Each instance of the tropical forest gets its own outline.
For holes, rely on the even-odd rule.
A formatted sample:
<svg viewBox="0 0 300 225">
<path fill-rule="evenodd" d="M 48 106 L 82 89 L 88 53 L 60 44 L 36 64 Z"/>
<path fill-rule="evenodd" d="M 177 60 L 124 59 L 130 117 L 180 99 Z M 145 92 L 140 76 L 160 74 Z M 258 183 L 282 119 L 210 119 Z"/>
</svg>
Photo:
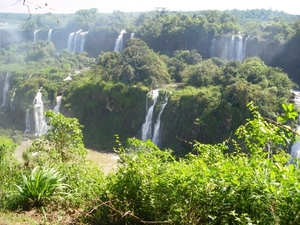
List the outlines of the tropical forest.
<svg viewBox="0 0 300 225">
<path fill-rule="evenodd" d="M 49 224 L 126 225 L 155 224 L 185 225 L 286 224 L 300 224 L 300 171 L 298 164 L 300 157 L 300 132 L 298 128 L 300 99 L 300 16 L 269 9 L 179 12 L 160 8 L 147 12 L 124 12 L 115 10 L 111 13 L 101 13 L 95 8 L 80 10 L 73 14 L 60 14 L 0 13 L 0 224 L 27 225 Z M 108 168 L 96 160 L 96 155 L 102 162 L 109 164 Z"/>
</svg>

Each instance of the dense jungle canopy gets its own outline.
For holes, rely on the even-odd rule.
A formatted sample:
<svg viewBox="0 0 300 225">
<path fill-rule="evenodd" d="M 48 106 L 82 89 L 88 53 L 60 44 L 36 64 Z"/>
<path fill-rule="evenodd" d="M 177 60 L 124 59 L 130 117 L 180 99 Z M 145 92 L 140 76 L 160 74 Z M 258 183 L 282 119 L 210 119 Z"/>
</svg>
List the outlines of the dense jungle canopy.
<svg viewBox="0 0 300 225">
<path fill-rule="evenodd" d="M 212 224 L 300 224 L 299 138 L 296 131 L 299 107 L 290 103 L 299 102 L 300 66 L 300 20 L 298 16 L 270 10 L 173 12 L 162 8 L 146 13 L 99 13 L 97 9 L 81 10 L 69 15 L 50 14 L 32 15 L 29 19 L 28 14 L 0 14 L 0 177 L 0 224 L 105 224 L 126 225 L 151 224 Z M 107 153 L 114 152 L 118 166 L 108 174 L 88 158 L 90 148 Z M 31 144 L 23 153 L 21 162 L 14 156 L 17 145 L 28 138 Z"/>
<path fill-rule="evenodd" d="M 4 89 L 7 73 L 9 73 L 9 90 L 1 95 L 3 99 L 1 126 L 2 131 L 19 140 L 22 133 L 26 130 L 26 136 L 36 134 L 36 124 L 34 116 L 34 101 L 40 89 L 44 110 L 55 108 L 56 96 L 62 96 L 61 113 L 68 116 L 76 117 L 84 127 L 84 145 L 93 148 L 110 150 L 114 144 L 115 134 L 119 134 L 122 141 L 130 137 L 141 137 L 141 131 L 147 111 L 144 109 L 153 103 L 147 93 L 151 90 L 158 88 L 160 93 L 153 113 L 154 123 L 167 96 L 168 102 L 160 118 L 161 124 L 160 147 L 172 147 L 179 155 L 190 151 L 187 142 L 197 140 L 206 143 L 216 143 L 224 140 L 250 115 L 246 105 L 253 100 L 263 115 L 273 119 L 282 112 L 281 104 L 290 102 L 292 95 L 291 91 L 300 80 L 299 21 L 297 16 L 271 10 L 221 11 L 174 12 L 163 9 L 145 13 L 125 13 L 118 11 L 106 14 L 92 9 L 78 11 L 74 14 L 67 15 L 50 13 L 33 15 L 29 20 L 27 14 L 1 14 L 1 33 L 0 68 L 2 80 L 0 87 Z"/>
</svg>

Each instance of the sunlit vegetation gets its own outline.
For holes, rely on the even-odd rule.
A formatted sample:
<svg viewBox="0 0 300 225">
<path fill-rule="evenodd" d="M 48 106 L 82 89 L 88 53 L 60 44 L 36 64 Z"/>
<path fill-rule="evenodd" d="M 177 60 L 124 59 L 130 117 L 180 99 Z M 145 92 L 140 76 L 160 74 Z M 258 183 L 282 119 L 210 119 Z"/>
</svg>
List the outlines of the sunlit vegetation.
<svg viewBox="0 0 300 225">
<path fill-rule="evenodd" d="M 281 118 L 279 123 L 269 122 L 262 117 L 251 102 L 248 106 L 253 117 L 237 129 L 233 136 L 222 143 L 212 145 L 195 142 L 189 144 L 193 146 L 193 151 L 184 157 L 175 158 L 171 150 L 161 150 L 150 141 L 143 142 L 134 138 L 124 145 L 117 139 L 117 146 L 115 150 L 120 156 L 117 170 L 105 177 L 100 169 L 85 157 L 84 152 L 76 153 L 77 149 L 68 144 L 72 143 L 82 144 L 81 126 L 76 119 L 64 117 L 60 114 L 46 113 L 53 127 L 43 139 L 34 143 L 24 154 L 25 162 L 17 165 L 12 154 L 15 144 L 7 138 L 1 137 L 1 152 L 0 170 L 3 180 L 0 191 L 1 211 L 36 209 L 42 215 L 41 220 L 48 223 L 57 222 L 51 215 L 57 209 L 67 211 L 60 224 L 70 222 L 82 224 L 129 224 L 152 223 L 179 224 L 221 224 L 225 223 L 236 224 L 254 223 L 259 224 L 274 223 L 295 224 L 299 222 L 297 214 L 299 206 L 299 171 L 296 164 L 290 164 L 290 156 L 282 150 L 295 138 L 290 126 L 281 126 L 298 117 L 291 106 L 283 105 L 287 115 Z M 60 149 L 64 148 L 67 154 L 75 154 L 73 158 L 62 157 Z M 227 153 L 229 148 L 233 148 L 231 153 Z M 67 140 L 63 135 L 68 135 Z M 57 144 L 62 147 L 57 149 Z"/>
<path fill-rule="evenodd" d="M 2 91 L 7 74 L 10 73 L 8 94 L 0 109 L 0 212 L 0 224 L 14 222 L 16 212 L 34 212 L 38 221 L 29 221 L 33 224 L 176 224 L 299 224 L 300 196 L 298 160 L 290 158 L 289 151 L 296 138 L 297 117 L 299 109 L 290 104 L 293 100 L 291 90 L 298 87 L 293 81 L 299 82 L 299 63 L 300 23 L 295 16 L 269 10 L 229 11 L 170 12 L 166 10 L 158 10 L 147 13 L 125 13 L 118 11 L 108 14 L 98 13 L 97 9 L 79 10 L 73 15 L 55 15 L 51 14 L 34 16 L 26 23 L 21 23 L 20 30 L 27 41 L 12 44 L 6 43 L 0 50 L 0 99 L 4 99 Z M 149 141 L 139 141 L 141 130 L 151 99 L 148 92 L 159 88 L 159 96 L 153 111 L 154 118 L 158 115 L 162 104 L 167 100 L 167 104 L 162 114 L 161 142 L 159 147 Z M 234 40 L 234 36 L 249 44 L 248 51 L 243 60 L 227 60 L 211 56 L 211 45 L 214 38 Z M 34 131 L 25 132 L 26 120 L 34 120 L 34 115 L 28 118 L 26 113 L 34 110 L 34 103 L 38 90 L 42 98 L 48 131 L 45 135 L 37 137 Z M 87 158 L 87 148 L 117 153 L 119 157 L 118 167 L 106 176 L 100 167 Z M 67 40 L 69 32 L 88 31 L 84 52 L 75 53 L 66 49 L 62 40 Z M 60 44 L 45 39 L 32 41 L 33 30 L 44 29 L 42 36 L 50 29 L 54 29 Z M 23 161 L 19 163 L 14 156 L 16 144 L 22 142 L 23 138 L 33 139 L 31 146 L 23 154 Z M 122 51 L 112 51 L 119 33 L 122 29 L 126 31 Z M 63 96 L 59 114 L 53 112 L 57 96 Z M 25 15 L 0 15 L 20 22 Z"/>
</svg>

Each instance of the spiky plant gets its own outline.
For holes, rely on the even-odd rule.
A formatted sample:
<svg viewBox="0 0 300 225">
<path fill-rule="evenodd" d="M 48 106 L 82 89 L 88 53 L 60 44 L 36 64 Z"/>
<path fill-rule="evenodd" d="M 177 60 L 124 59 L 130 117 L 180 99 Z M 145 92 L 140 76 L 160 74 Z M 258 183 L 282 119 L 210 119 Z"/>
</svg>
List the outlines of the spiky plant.
<svg viewBox="0 0 300 225">
<path fill-rule="evenodd" d="M 29 176 L 22 175 L 23 180 L 21 185 L 15 185 L 20 195 L 22 203 L 27 207 L 37 207 L 44 206 L 46 202 L 51 202 L 53 199 L 66 194 L 65 190 L 71 186 L 64 183 L 64 179 L 61 175 L 56 169 L 52 168 L 45 168 L 35 167 Z"/>
</svg>

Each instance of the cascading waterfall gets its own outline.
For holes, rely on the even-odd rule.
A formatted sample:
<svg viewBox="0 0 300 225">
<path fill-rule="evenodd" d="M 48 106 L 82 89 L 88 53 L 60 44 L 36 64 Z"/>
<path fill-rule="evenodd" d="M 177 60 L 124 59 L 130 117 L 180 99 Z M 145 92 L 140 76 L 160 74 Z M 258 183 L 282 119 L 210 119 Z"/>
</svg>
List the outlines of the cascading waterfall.
<svg viewBox="0 0 300 225">
<path fill-rule="evenodd" d="M 161 128 L 160 130 L 161 123 L 161 119 L 160 119 L 165 107 L 166 107 L 166 106 L 168 102 L 168 97 L 166 92 L 165 95 L 165 102 L 161 105 L 160 110 L 158 115 L 157 120 L 154 126 L 154 128 L 152 142 L 158 146 L 160 145 L 160 140 Z"/>
<path fill-rule="evenodd" d="M 38 32 L 41 30 L 39 29 L 40 30 L 35 30 L 34 33 L 34 41 L 35 43 L 38 39 Z"/>
<path fill-rule="evenodd" d="M 292 160 L 291 158 L 290 162 L 293 163 L 295 158 L 298 159 L 300 159 L 300 141 L 297 141 L 292 145 L 290 153 Z M 294 91 L 294 90 L 292 91 L 294 95 L 294 102 L 296 106 L 300 107 L 300 92 L 298 91 Z M 300 133 L 300 123 L 299 125 L 298 123 L 297 133 Z M 300 119 L 299 117 L 298 119 Z M 300 121 L 298 122 L 299 123 Z"/>
<path fill-rule="evenodd" d="M 83 52 L 84 50 L 84 46 L 86 39 L 87 33 L 89 32 L 81 32 L 80 34 L 79 43 L 78 41 L 79 46 L 77 48 L 77 52 Z"/>
<path fill-rule="evenodd" d="M 114 51 L 118 51 L 119 52 L 123 50 L 123 34 L 128 32 L 125 31 L 127 30 L 122 30 L 119 35 L 117 39 L 116 38 L 115 48 L 114 46 Z"/>
<path fill-rule="evenodd" d="M 290 153 L 291 157 L 290 163 L 294 163 L 295 161 L 295 159 L 300 160 L 300 141 L 298 140 L 292 145 Z M 300 131 L 300 125 L 298 125 L 297 132 L 298 134 Z"/>
<path fill-rule="evenodd" d="M 50 29 L 48 33 L 48 35 L 47 40 L 51 42 L 52 40 L 52 29 Z"/>
<path fill-rule="evenodd" d="M 228 36 L 219 38 L 220 43 L 214 38 L 212 41 L 210 50 L 211 56 L 212 57 L 219 57 L 227 61 L 235 60 L 240 61 L 241 61 L 245 58 L 246 54 L 246 50 L 248 37 L 243 41 L 243 37 L 241 35 L 237 36 Z M 218 54 L 218 52 L 221 52 L 221 55 Z"/>
<path fill-rule="evenodd" d="M 291 152 L 290 154 L 292 158 L 296 158 L 300 159 L 300 143 L 298 140 L 291 148 Z"/>
<path fill-rule="evenodd" d="M 227 61 L 234 60 L 235 58 L 235 37 L 233 36 L 231 36 L 231 39 L 228 39 L 229 43 L 229 50 L 228 54 Z"/>
<path fill-rule="evenodd" d="M 225 49 L 222 55 L 224 56 L 221 58 L 227 60 L 228 58 L 227 59 L 228 47 L 228 40 L 227 42 L 228 38 L 227 36 L 225 39 Z"/>
<path fill-rule="evenodd" d="M 153 114 L 155 105 L 157 101 L 159 94 L 159 90 L 152 90 L 150 93 L 152 100 L 153 103 L 152 104 L 149 108 L 146 114 L 145 121 L 143 125 L 142 126 L 142 133 L 141 137 L 143 141 L 147 140 L 152 138 L 152 127 L 153 121 L 152 123 L 153 118 Z"/>
<path fill-rule="evenodd" d="M 3 90 L 3 94 L 2 107 L 4 107 L 5 106 L 7 102 L 7 98 L 10 86 L 10 74 L 8 71 L 6 74 L 4 86 Z"/>
<path fill-rule="evenodd" d="M 239 36 L 237 40 L 236 47 L 236 58 L 234 58 L 238 61 L 242 61 L 244 56 L 244 52 L 243 41 L 243 37 L 241 36 Z"/>
<path fill-rule="evenodd" d="M 214 37 L 211 42 L 210 52 L 211 56 L 211 58 L 215 57 L 216 53 L 215 54 L 216 48 L 216 38 Z"/>
<path fill-rule="evenodd" d="M 34 115 L 35 133 L 36 136 L 44 135 L 47 132 L 48 128 L 47 124 L 45 120 L 44 111 L 44 105 L 43 105 L 41 89 L 39 89 L 37 94 L 33 102 Z"/>
<path fill-rule="evenodd" d="M 61 112 L 59 111 L 60 109 L 62 98 L 64 96 L 57 96 L 56 99 L 56 104 L 54 108 L 53 107 L 53 112 L 57 113 Z"/>
<path fill-rule="evenodd" d="M 130 39 L 131 39 L 135 37 L 133 32 L 132 34 L 131 32 Z"/>
<path fill-rule="evenodd" d="M 245 40 L 243 50 L 243 60 L 246 56 L 247 42 L 247 41 L 249 37 L 249 35 Z"/>
<path fill-rule="evenodd" d="M 75 32 L 73 32 L 69 34 L 68 39 L 67 46 L 67 50 L 72 51 L 72 45 Z"/>
<path fill-rule="evenodd" d="M 15 97 L 16 92 L 14 90 L 14 93 L 13 93 L 11 98 L 10 101 L 11 110 L 14 110 L 15 109 L 13 105 L 13 104 Z"/>
<path fill-rule="evenodd" d="M 80 30 L 79 30 L 75 32 L 70 33 L 68 38 L 67 47 L 68 50 L 75 53 L 79 53 L 83 51 L 84 51 L 84 46 L 86 39 L 86 38 L 88 31 L 84 32 L 83 33 L 81 28 Z"/>
<path fill-rule="evenodd" d="M 29 109 L 26 110 L 25 119 L 25 124 L 26 130 L 25 128 L 25 133 L 30 133 L 31 131 L 31 122 Z"/>
<path fill-rule="evenodd" d="M 81 32 L 82 32 L 82 29 L 78 30 L 77 32 L 75 32 L 73 40 L 72 47 L 71 51 L 75 53 L 76 53 L 78 40 Z"/>
</svg>

